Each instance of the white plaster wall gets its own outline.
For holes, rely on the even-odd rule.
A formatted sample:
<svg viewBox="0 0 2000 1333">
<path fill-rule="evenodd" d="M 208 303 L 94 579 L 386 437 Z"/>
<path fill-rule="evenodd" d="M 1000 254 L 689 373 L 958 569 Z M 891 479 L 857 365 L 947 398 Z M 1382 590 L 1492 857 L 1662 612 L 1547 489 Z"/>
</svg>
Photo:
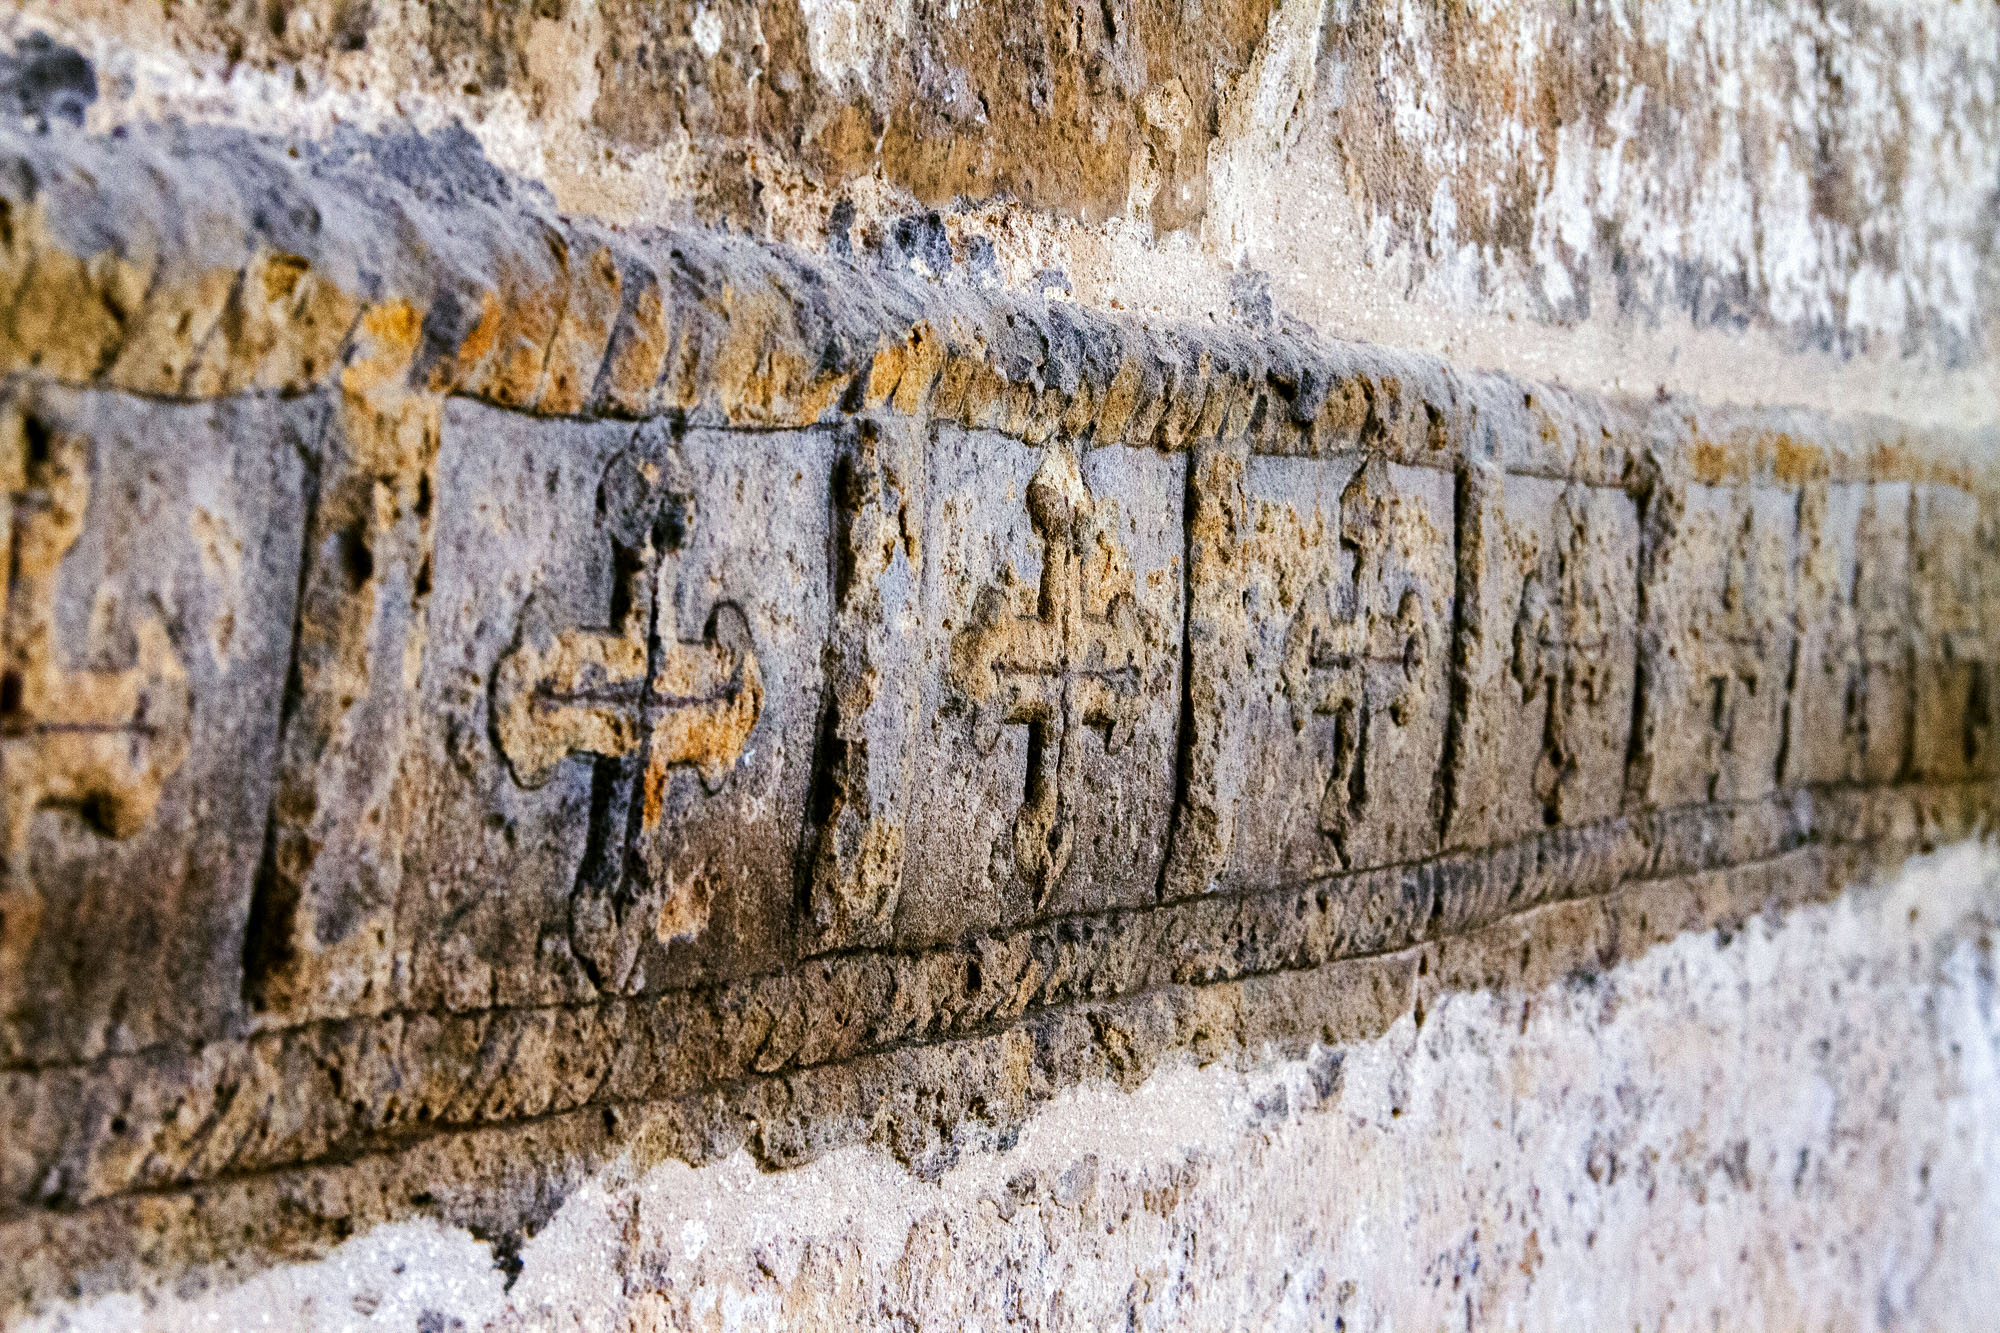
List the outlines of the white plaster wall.
<svg viewBox="0 0 2000 1333">
<path fill-rule="evenodd" d="M 1734 933 L 1687 935 L 1607 973 L 1529 994 L 1450 995 L 1372 1043 L 1243 1069 L 1172 1067 L 1132 1094 L 1098 1086 L 1070 1092 L 1029 1124 L 1013 1151 L 973 1156 L 935 1184 L 917 1180 L 874 1150 L 846 1150 L 790 1174 L 764 1175 L 742 1156 L 699 1171 L 669 1163 L 637 1177 L 615 1169 L 576 1194 L 528 1247 L 511 1292 L 477 1240 L 423 1224 L 397 1224 L 353 1240 L 322 1262 L 274 1270 L 236 1289 L 177 1298 L 122 1296 L 46 1316 L 35 1329 L 720 1329 L 866 1327 L 1001 1328 L 1990 1327 L 2000 1303 L 2000 1052 L 1991 933 L 2000 901 L 2000 851 L 1967 844 L 1912 863 L 1897 880 Z"/>
</svg>

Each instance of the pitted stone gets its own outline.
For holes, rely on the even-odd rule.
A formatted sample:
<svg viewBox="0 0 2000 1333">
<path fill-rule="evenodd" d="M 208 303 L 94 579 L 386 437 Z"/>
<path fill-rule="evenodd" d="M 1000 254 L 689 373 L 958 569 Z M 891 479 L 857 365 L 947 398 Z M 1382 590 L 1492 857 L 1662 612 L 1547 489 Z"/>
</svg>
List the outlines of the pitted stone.
<svg viewBox="0 0 2000 1333">
<path fill-rule="evenodd" d="M 932 454 L 924 588 L 926 624 L 937 637 L 927 701 L 933 719 L 922 747 L 898 935 L 925 940 L 1019 920 L 1040 911 L 1153 900 L 1171 804 L 1182 597 L 1179 459 L 1120 447 L 1077 453 L 1065 442 L 1034 451 L 984 433 L 945 434 Z"/>
<path fill-rule="evenodd" d="M 300 146 L 199 126 L 118 140 L 0 134 L 0 275 L 18 295 L 0 334 L 14 472 L 0 750 L 8 898 L 0 924 L 0 1250 L 35 1257 L 0 1274 L 0 1307 L 43 1301 L 87 1252 L 106 1275 L 179 1266 L 198 1244 L 317 1247 L 359 1220 L 432 1213 L 506 1236 L 534 1228 L 586 1159 L 749 1151 L 770 1168 L 867 1141 L 932 1174 L 1080 1078 L 1143 1079 L 1174 1051 L 1204 1060 L 1396 1022 L 1444 940 L 1502 925 L 1534 944 L 1498 974 L 1539 976 L 1547 944 L 1584 969 L 1662 929 L 1646 912 L 1734 930 L 1752 903 L 1817 896 L 1992 813 L 1996 473 L 1962 436 L 1809 413 L 1604 397 L 1321 337 L 1265 308 L 1250 274 L 1237 323 L 1210 325 L 871 267 L 732 234 L 601 227 L 483 163 L 469 134 Z M 933 259 L 956 242 L 943 215 L 916 227 Z"/>
<path fill-rule="evenodd" d="M 764 692 L 753 636 L 739 606 L 718 601 L 696 641 L 683 641 L 659 613 L 674 614 L 679 552 L 689 539 L 693 495 L 668 477 L 676 458 L 648 458 L 628 451 L 613 457 L 598 488 L 599 508 L 613 546 L 609 628 L 553 629 L 532 598 L 517 630 L 515 646 L 494 672 L 495 732 L 518 782 L 539 786 L 571 755 L 593 754 L 591 835 L 571 906 L 571 945 L 600 987 L 622 993 L 644 988 L 644 973 L 635 970 L 639 942 L 648 926 L 661 942 L 695 938 L 706 925 L 707 900 L 695 889 L 658 891 L 641 848 L 660 835 L 673 770 L 691 766 L 709 795 L 719 793 L 741 757 L 762 712 Z"/>
<path fill-rule="evenodd" d="M 1459 536 L 1459 729 L 1449 777 L 1447 846 L 1492 845 L 1543 827 L 1604 819 L 1621 809 L 1636 665 L 1638 518 L 1633 499 L 1621 491 L 1475 469 L 1462 485 Z"/>
<path fill-rule="evenodd" d="M 1810 485 L 1801 496 L 1799 594 L 1795 617 L 1800 628 L 1797 667 L 1791 698 L 1787 782 L 1890 782 L 1907 773 L 1911 761 L 1914 638 L 1908 618 L 1912 603 L 1911 490 L 1903 483 Z"/>
<path fill-rule="evenodd" d="M 1919 777 L 1951 779 L 1993 774 L 2000 759 L 1995 733 L 1995 629 L 1988 624 L 1992 561 L 2000 550 L 2000 532 L 1973 494 L 1934 483 L 1913 487 L 1911 575 L 1914 593 L 1912 622 L 1918 638 L 1911 767 Z"/>
<path fill-rule="evenodd" d="M 1649 501 L 1646 539 L 1640 737 L 1632 776 L 1635 798 L 1650 806 L 1759 798 L 1777 788 L 1786 761 L 1788 705 L 1796 631 L 1797 492 L 1764 487 L 1717 487 L 1698 485 L 1657 487 Z"/>
<path fill-rule="evenodd" d="M 1224 586 L 1191 594 L 1234 609 L 1244 623 L 1240 633 L 1216 632 L 1193 644 L 1191 670 L 1221 680 L 1223 749 L 1218 761 L 1229 789 L 1230 857 L 1218 883 L 1234 889 L 1293 881 L 1432 855 L 1439 847 L 1439 776 L 1448 714 L 1455 575 L 1453 482 L 1450 475 L 1348 454 L 1330 459 L 1252 457 L 1242 475 L 1243 528 L 1235 561 L 1210 565 Z"/>
<path fill-rule="evenodd" d="M 8 1060 L 60 1061 L 224 1032 L 239 1014 L 237 963 L 268 806 L 272 755 L 293 621 L 305 453 L 315 445 L 325 415 L 319 402 L 256 400 L 210 405 L 162 405 L 111 395 L 14 386 L 0 411 L 12 460 L 10 567 L 0 747 L 9 835 L 0 1048 Z"/>
<path fill-rule="evenodd" d="M 128 839 L 145 830 L 158 804 L 162 788 L 185 759 L 189 702 L 185 671 L 159 619 L 146 615 L 135 628 L 138 663 L 121 671 L 71 671 L 57 617 L 61 566 L 81 537 L 91 491 L 91 441 L 15 407 L 0 422 L 0 481 L 6 503 L 4 665 L 0 667 L 0 885 L 0 1015 L 13 1016 L 42 913 L 42 901 L 30 863 L 35 818 L 43 809 L 65 808 L 107 838 Z"/>
</svg>

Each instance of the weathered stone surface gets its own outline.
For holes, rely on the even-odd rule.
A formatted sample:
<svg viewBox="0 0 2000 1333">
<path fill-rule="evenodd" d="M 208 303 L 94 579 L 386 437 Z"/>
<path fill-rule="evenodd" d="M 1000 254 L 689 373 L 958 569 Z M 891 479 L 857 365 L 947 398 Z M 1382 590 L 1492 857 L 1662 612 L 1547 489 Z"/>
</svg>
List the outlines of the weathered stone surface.
<svg viewBox="0 0 2000 1333">
<path fill-rule="evenodd" d="M 1788 699 L 1795 663 L 1798 492 L 1768 487 L 1718 487 L 1661 483 L 1648 494 L 1642 708 L 1631 781 L 1638 801 L 1665 806 L 1758 798 L 1776 788 L 1788 756 Z"/>
<path fill-rule="evenodd" d="M 1473 468 L 1463 482 L 1459 534 L 1462 633 L 1458 647 L 1461 721 L 1449 782 L 1447 842 L 1459 847 L 1505 842 L 1539 827 L 1587 823 L 1621 809 L 1638 648 L 1637 622 L 1639 523 L 1633 498 L 1617 490 Z"/>
<path fill-rule="evenodd" d="M 1454 12 L 1242 0 L 1090 10 L 1046 4 L 601 3 L 358 5 L 332 0 L 161 11 L 89 0 L 18 0 L 26 18 L 104 64 L 87 121 L 100 130 L 173 112 L 276 130 L 419 116 L 466 123 L 493 151 L 545 180 L 567 209 L 645 225 L 701 220 L 869 256 L 872 262 L 1026 285 L 1052 266 L 1080 299 L 1265 319 L 1276 309 L 1374 340 L 1455 349 L 1520 370 L 1555 347 L 1592 375 L 1746 400 L 1778 377 L 1784 402 L 1843 365 L 1825 392 L 1924 413 L 1992 407 L 1988 358 L 1995 224 L 1986 196 L 2000 153 L 1992 112 L 1996 19 L 1983 5 L 1861 4 L 1837 13 L 1794 0 L 1743 11 L 1680 2 L 1644 16 L 1528 0 Z"/>
<path fill-rule="evenodd" d="M 1432 855 L 1439 846 L 1444 742 L 1450 703 L 1450 659 L 1455 613 L 1454 488 L 1452 475 L 1353 453 L 1332 458 L 1220 458 L 1196 483 L 1199 505 L 1216 516 L 1190 539 L 1217 548 L 1203 551 L 1190 598 L 1206 611 L 1201 637 L 1190 646 L 1192 707 L 1221 732 L 1212 753 L 1195 756 L 1218 806 L 1211 884 L 1229 888 L 1265 886 Z"/>
<path fill-rule="evenodd" d="M 0 1126 L 0 1250 L 34 1255 L 0 1291 L 5 1309 L 43 1304 L 94 1271 L 119 1284 L 425 1211 L 502 1236 L 534 1229 L 578 1180 L 619 1152 L 704 1159 L 744 1147 L 773 1169 L 869 1141 L 933 1176 L 1083 1079 L 1138 1080 L 1178 1051 L 1206 1060 L 1373 1034 L 1416 1007 L 1451 940 L 1524 930 L 1534 949 L 1465 985 L 1512 984 L 1540 950 L 1604 956 L 1833 890 L 1899 855 L 1979 830 L 1993 809 L 1996 475 L 1965 437 L 1812 415 L 1597 397 L 1272 327 L 1260 333 L 1092 312 L 1027 292 L 982 292 L 707 232 L 623 233 L 566 218 L 449 135 L 286 149 L 243 134 L 182 129 L 107 139 L 0 131 L 0 268 L 13 286 L 0 421 L 10 549 L 0 693 Z"/>
<path fill-rule="evenodd" d="M 1991 773 L 1994 765 L 1993 710 L 1990 691 L 1994 652 L 1986 586 L 1992 576 L 1987 567 L 1996 535 L 1977 496 L 1951 488 L 1921 485 L 1914 488 L 1911 518 L 1913 606 L 1918 632 L 1912 753 L 1914 771 L 1925 776 L 1960 777 Z"/>
<path fill-rule="evenodd" d="M 1172 804 L 1183 584 L 1179 510 L 1184 488 L 1181 458 L 1119 447 L 1082 451 L 1061 443 L 1033 450 L 986 433 L 944 433 L 930 469 L 924 590 L 938 639 L 926 734 L 919 746 L 898 938 L 922 941 L 1015 922 L 1035 914 L 1152 902 Z"/>
<path fill-rule="evenodd" d="M 293 626 L 307 483 L 303 461 L 317 446 L 327 414 L 312 400 L 245 399 L 177 407 L 15 383 L 0 418 L 7 455 L 10 555 L 0 772 L 5 772 L 7 909 L 0 916 L 0 1048 L 8 1065 L 35 1065 L 220 1035 L 239 1014 L 238 960 L 273 787 L 274 754 Z"/>
<path fill-rule="evenodd" d="M 1912 768 L 1914 626 L 1908 620 L 1912 597 L 1911 494 L 1906 484 L 1809 486 L 1801 493 L 1798 620 L 1800 637 L 1789 724 L 1788 780 L 1890 782 Z"/>
</svg>

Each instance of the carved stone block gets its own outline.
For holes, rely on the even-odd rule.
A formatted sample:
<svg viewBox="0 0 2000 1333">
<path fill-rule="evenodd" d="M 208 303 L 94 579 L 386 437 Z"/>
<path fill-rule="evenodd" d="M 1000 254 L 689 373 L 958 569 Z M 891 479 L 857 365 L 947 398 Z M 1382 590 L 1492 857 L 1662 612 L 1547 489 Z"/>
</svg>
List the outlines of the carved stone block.
<svg viewBox="0 0 2000 1333">
<path fill-rule="evenodd" d="M 1776 789 L 1785 757 L 1788 683 L 1793 663 L 1797 494 L 1777 487 L 1662 486 L 1648 513 L 1641 733 L 1632 776 L 1636 797 L 1654 807 L 1757 798 Z"/>
<path fill-rule="evenodd" d="M 1983 520 L 1977 498 L 1961 489 L 1934 483 L 1914 486 L 1911 525 L 1913 602 L 1910 621 L 1916 638 L 1915 697 L 1911 750 L 1913 775 L 1930 780 L 1957 780 L 1993 773 L 1996 762 L 1994 696 L 1996 663 L 1986 601 L 1996 534 Z"/>
<path fill-rule="evenodd" d="M 457 401 L 447 411 L 438 467 L 440 503 L 424 667 L 415 689 L 426 724 L 399 771 L 396 797 L 418 811 L 403 851 L 395 925 L 384 940 L 402 1004 L 454 1008 L 551 1002 L 683 984 L 785 958 L 827 623 L 827 440 L 813 433 L 743 437 L 695 430 L 678 439 L 665 426 L 528 422 L 511 414 Z"/>
<path fill-rule="evenodd" d="M 1190 644 L 1194 676 L 1215 681 L 1203 705 L 1224 712 L 1215 780 L 1226 842 L 1217 886 L 1241 889 L 1299 882 L 1327 874 L 1420 858 L 1438 850 L 1440 832 L 1440 768 L 1450 704 L 1449 659 L 1454 608 L 1454 481 L 1449 472 L 1413 468 L 1356 455 L 1337 459 L 1250 457 L 1241 470 L 1241 530 L 1235 559 L 1197 561 L 1197 579 L 1211 573 L 1224 587 L 1197 586 L 1195 602 L 1241 619 L 1241 627 L 1217 624 Z M 1228 471 L 1198 477 L 1196 486 L 1230 484 Z M 1229 533 L 1203 531 L 1203 541 L 1225 542 Z"/>
<path fill-rule="evenodd" d="M 1798 662 L 1792 690 L 1787 783 L 1891 782 L 1900 776 L 1908 762 L 1913 698 L 1912 689 L 1910 489 L 1906 483 L 1851 484 L 1810 487 L 1801 500 L 1798 602 Z"/>
<path fill-rule="evenodd" d="M 612 624 L 616 590 L 631 580 L 616 539 L 645 528 L 646 495 L 628 501 L 622 492 L 638 460 L 660 469 L 668 447 L 659 430 L 562 422 L 527 428 L 513 415 L 457 400 L 445 412 L 437 480 L 439 507 L 427 617 L 428 645 L 416 687 L 426 721 L 396 776 L 396 799 L 417 807 L 398 864 L 403 889 L 382 944 L 395 1005 L 430 1009 L 529 1004 L 588 998 L 594 987 L 570 946 L 569 904 L 592 825 L 593 761 L 586 755 L 545 764 L 541 754 L 521 756 L 522 782 L 502 751 L 494 681 L 524 626 L 545 631 Z"/>
<path fill-rule="evenodd" d="M 930 460 L 922 593 L 930 646 L 897 934 L 904 940 L 946 938 L 1041 913 L 1151 901 L 1156 894 L 1172 799 L 1182 611 L 1184 458 L 1120 447 L 1079 452 L 1065 442 L 1034 449 L 989 434 L 943 431 Z"/>
<path fill-rule="evenodd" d="M 887 944 L 892 934 L 901 885 L 925 655 L 934 637 L 925 630 L 920 593 L 929 432 L 905 418 L 868 418 L 843 434 L 834 466 L 834 616 L 827 656 L 828 675 L 806 852 L 808 885 L 800 936 L 809 951 Z"/>
<path fill-rule="evenodd" d="M 0 1055 L 10 1060 L 75 1058 L 218 1032 L 239 1012 L 241 935 L 263 833 L 297 583 L 304 455 L 324 419 L 318 402 L 253 400 L 190 406 L 38 388 L 0 404 L 8 572 L 0 694 L 0 875 Z"/>
<path fill-rule="evenodd" d="M 645 952 L 668 965 L 662 981 L 771 965 L 789 955 L 797 885 L 797 863 L 807 813 L 824 688 L 824 653 L 831 615 L 830 578 L 832 441 L 821 431 L 751 436 L 696 430 L 678 442 L 686 490 L 671 492 L 660 529 L 651 707 L 661 709 L 669 728 L 652 745 L 671 744 L 666 760 L 650 756 L 636 826 L 649 894 L 661 905 L 645 922 Z M 670 545 L 674 521 L 686 529 L 677 552 Z M 572 938 L 579 918 L 573 898 Z"/>
<path fill-rule="evenodd" d="M 1635 676 L 1638 518 L 1632 498 L 1620 491 L 1476 469 L 1463 478 L 1458 552 L 1462 603 L 1458 648 L 1461 721 L 1448 781 L 1446 843 L 1455 847 L 1493 846 L 1550 826 L 1589 823 L 1620 810 Z"/>
<path fill-rule="evenodd" d="M 246 991 L 259 1011 L 299 1018 L 381 1010 L 393 1004 L 408 982 L 392 943 L 408 832 L 419 806 L 398 796 L 400 775 L 428 728 L 411 684 L 424 663 L 442 397 L 405 388 L 417 333 L 411 320 L 382 320 L 372 353 L 354 357 L 331 404 L 305 521 L 297 624 L 265 848 L 252 905 L 244 963 Z"/>
</svg>

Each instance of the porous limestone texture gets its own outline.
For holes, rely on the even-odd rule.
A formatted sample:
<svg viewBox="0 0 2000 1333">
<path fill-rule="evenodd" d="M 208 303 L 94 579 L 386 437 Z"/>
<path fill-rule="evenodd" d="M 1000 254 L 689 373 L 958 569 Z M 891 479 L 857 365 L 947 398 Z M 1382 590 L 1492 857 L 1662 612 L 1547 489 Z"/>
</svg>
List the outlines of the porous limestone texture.
<svg viewBox="0 0 2000 1333">
<path fill-rule="evenodd" d="M 1012 1262 L 1096 1265 L 1071 1314 L 1110 1319 L 1139 1282 L 1148 1317 L 1230 1322 L 1288 1273 L 1301 1321 L 1388 1317 L 1397 1251 L 1331 1220 L 1342 1179 L 1402 1181 L 1395 1242 L 1470 1255 L 1397 1322 L 1510 1322 L 1510 1299 L 1672 1320 L 1685 1290 L 1777 1293 L 1863 1310 L 1919 1242 L 1926 1205 L 1844 1175 L 1787 1195 L 1772 1159 L 1923 1161 L 1937 1116 L 2000 1113 L 1968 1063 L 1963 1086 L 1883 1074 L 1894 1052 L 1962 1060 L 1894 1014 L 1893 996 L 1957 1006 L 1994 877 L 1967 851 L 1886 899 L 1863 885 L 1991 829 L 2000 784 L 2000 360 L 1994 356 L 1997 12 L 1989 5 L 1195 5 L 328 0 L 174 7 L 18 0 L 0 18 L 0 1320 L 36 1319 L 133 1292 L 217 1293 L 290 1262 L 425 1264 L 462 1288 L 430 1326 L 566 1273 L 655 1311 L 726 1280 L 672 1278 L 676 1262 L 755 1265 L 733 1234 L 812 1191 L 879 1200 L 881 1240 L 838 1251 L 805 1206 L 768 1256 L 812 1318 L 945 1314 L 948 1286 L 995 1321 L 1032 1282 L 973 1281 Z M 605 1201 L 648 1180 L 767 1202 L 662 1241 L 633 1209 L 599 1259 L 557 1258 Z M 1860 1108 L 1825 1133 L 1765 1108 L 1815 1105 L 1814 1066 L 1694 1043 L 1703 1026 L 1783 1043 L 1842 1021 L 1852 1040 L 1825 1078 Z M 1126 1250 L 1096 1250 L 1092 1152 L 1108 1199 L 1180 1161 Z M 1380 1092 L 1433 1079 L 1440 1092 L 1367 1148 L 1314 1146 Z M 1902 941 L 1918 955 L 1796 1022 L 1803 997 Z M 1571 1192 L 1621 1212 L 1610 1266 L 1580 1258 Z M 1983 1208 L 1984 1176 L 1937 1150 L 1936 1195 Z M 1810 1268 L 1816 1221 L 1846 1238 L 1849 1269 Z M 1664 1228 L 1679 1287 L 1630 1246 Z M 1538 1073 L 1519 1104 L 1493 1089 L 1499 1064 Z M 1700 1193 L 1756 1208 L 1705 1232 Z M 1048 1198 L 1045 1250 L 1009 1239 Z M 1105 1145 L 1054 1144 L 1099 1108 Z M 1895 915 L 1912 895 L 1956 903 L 1943 919 Z M 1732 944 L 1754 918 L 1779 966 Z M 1571 1188 L 1596 1132 L 1603 1180 Z M 1180 1229 L 1181 1268 L 1142 1255 Z"/>
<path fill-rule="evenodd" d="M 394 1223 L 344 1243 L 327 1257 L 214 1292 L 117 1296 L 52 1311 L 22 1328 L 67 1333 L 220 1328 L 379 1329 L 1153 1328 L 1744 1327 L 1843 1329 L 1985 1327 L 1995 1293 L 1990 1247 L 2000 1212 L 2000 1016 L 1994 1011 L 1993 929 L 2000 856 L 1980 844 L 1914 859 L 1891 882 L 1658 945 L 1611 968 L 1568 970 L 1542 984 L 1445 994 L 1377 1037 L 1284 1060 L 1162 1069 L 1132 1091 L 1095 1083 L 1064 1093 L 1026 1122 L 1008 1151 L 977 1151 L 928 1181 L 873 1148 L 844 1149 L 790 1173 L 765 1174 L 743 1153 L 705 1167 L 614 1165 L 581 1186 L 504 1270 L 476 1238 L 432 1224 Z"/>
<path fill-rule="evenodd" d="M 1059 288 L 1094 306 L 1262 323 L 1276 310 L 1335 333 L 1605 391 L 1890 412 L 1929 424 L 1991 423 L 2000 404 L 1991 349 L 2000 168 L 2000 14 L 1977 1 L 1499 0 L 1448 6 L 1356 0 L 1158 0 L 1099 4 L 1006 0 L 225 0 L 194 6 L 106 0 L 10 0 L 11 35 L 50 34 L 94 61 L 93 105 L 67 100 L 96 131 L 166 118 L 325 134 L 339 124 L 377 131 L 466 125 L 497 161 L 548 186 L 564 210 L 628 224 L 710 222 L 810 248 L 864 251 L 897 268 L 958 269 L 972 282 Z M 77 87 L 50 69 L 51 98 Z"/>
</svg>

